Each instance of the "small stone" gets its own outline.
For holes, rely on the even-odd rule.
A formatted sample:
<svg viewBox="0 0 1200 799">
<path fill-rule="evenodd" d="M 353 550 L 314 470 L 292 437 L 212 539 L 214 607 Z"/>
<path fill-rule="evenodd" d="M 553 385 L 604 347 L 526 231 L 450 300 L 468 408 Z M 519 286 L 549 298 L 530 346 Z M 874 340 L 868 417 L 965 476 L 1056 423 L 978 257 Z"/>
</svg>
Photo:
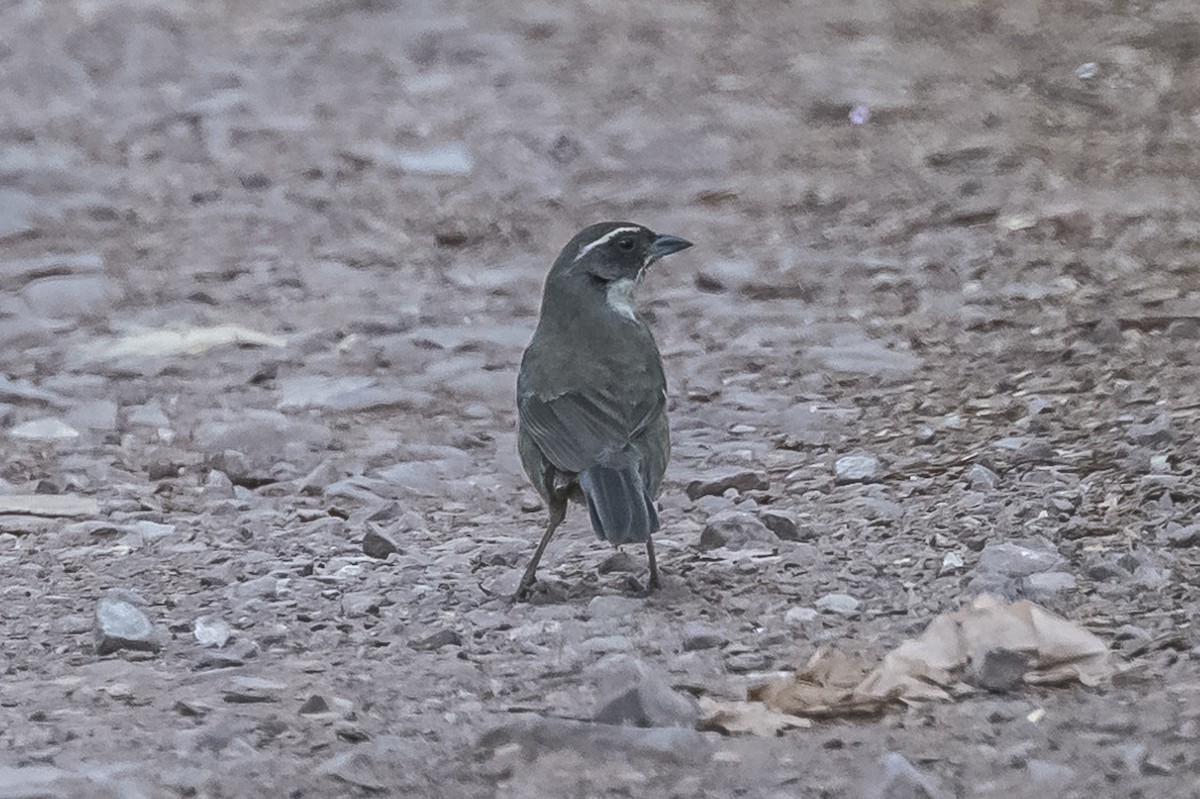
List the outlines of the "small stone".
<svg viewBox="0 0 1200 799">
<path fill-rule="evenodd" d="M 993 542 L 986 545 L 980 555 L 977 565 L 977 571 L 1015 577 L 1023 577 L 1033 574 L 1050 571 L 1063 564 L 1064 560 L 1058 552 L 1048 549 L 1036 549 L 1011 542 Z"/>
<path fill-rule="evenodd" d="M 720 647 L 728 643 L 728 638 L 720 631 L 715 628 L 700 622 L 693 621 L 685 624 L 683 630 L 683 642 L 682 646 L 684 651 L 695 651 Z"/>
<path fill-rule="evenodd" d="M 1152 421 L 1142 424 L 1133 424 L 1128 428 L 1126 435 L 1129 440 L 1139 445 L 1157 447 L 1171 443 L 1174 439 L 1175 435 L 1171 428 L 1169 417 L 1165 414 L 1161 414 Z"/>
<path fill-rule="evenodd" d="M 767 510 L 759 513 L 759 518 L 765 526 L 781 540 L 792 541 L 803 541 L 810 540 L 815 537 L 814 531 L 808 526 L 801 526 L 795 515 L 787 511 L 777 510 Z"/>
<path fill-rule="evenodd" d="M 954 552 L 947 552 L 943 558 L 943 562 L 939 571 L 939 575 L 947 574 L 960 569 L 964 566 L 963 558 L 958 554 Z"/>
<path fill-rule="evenodd" d="M 69 412 L 66 423 L 77 429 L 85 429 L 103 431 L 115 430 L 117 426 L 119 409 L 117 403 L 107 399 L 98 399 L 79 404 Z"/>
<path fill-rule="evenodd" d="M 607 557 L 598 564 L 597 569 L 598 573 L 605 574 L 619 572 L 623 573 L 636 571 L 639 567 L 637 562 L 629 553 L 622 550 L 618 550 Z"/>
<path fill-rule="evenodd" d="M 323 696 L 315 694 L 309 697 L 299 708 L 298 713 L 302 715 L 313 715 L 325 713 L 330 711 L 330 706 Z"/>
<path fill-rule="evenodd" d="M 1076 589 L 1076 579 L 1071 573 L 1055 571 L 1038 573 L 1027 576 L 1024 580 L 1025 591 L 1032 599 L 1045 601 L 1064 591 L 1070 591 Z"/>
<path fill-rule="evenodd" d="M 932 427 L 926 426 L 921 426 L 916 431 L 914 435 L 914 441 L 918 444 L 923 445 L 932 443 L 936 437 L 936 433 Z"/>
<path fill-rule="evenodd" d="M 1200 524 L 1192 524 L 1170 529 L 1166 532 L 1166 540 L 1169 546 L 1176 547 L 1189 547 L 1196 546 L 1200 541 Z"/>
<path fill-rule="evenodd" d="M 1177 318 L 1169 324 L 1166 332 L 1167 336 L 1175 340 L 1191 340 L 1200 339 L 1200 319 L 1193 317 Z"/>
<path fill-rule="evenodd" d="M 32 281 L 20 293 L 31 311 L 39 316 L 60 319 L 74 319 L 98 315 L 107 311 L 111 306 L 117 294 L 115 284 L 104 275 L 65 275 L 46 277 Z"/>
<path fill-rule="evenodd" d="M 819 611 L 849 616 L 857 613 L 860 603 L 855 597 L 842 593 L 829 593 L 819 598 L 815 603 L 815 607 Z"/>
<path fill-rule="evenodd" d="M 746 470 L 732 472 L 692 481 L 686 488 L 686 495 L 693 501 L 703 496 L 722 496 L 731 488 L 743 493 L 753 490 L 769 490 L 769 481 L 765 472 Z"/>
<path fill-rule="evenodd" d="M 230 679 L 230 685 L 222 690 L 222 698 L 226 703 L 235 704 L 249 704 L 272 703 L 280 701 L 279 693 L 288 688 L 286 683 L 269 680 L 264 678 L 249 676 L 235 676 Z"/>
<path fill-rule="evenodd" d="M 638 600 L 627 597 L 612 595 L 599 595 L 588 602 L 587 612 L 590 618 L 597 619 L 627 619 L 635 617 L 644 607 L 644 603 Z"/>
<path fill-rule="evenodd" d="M 63 517 L 96 516 L 100 511 L 99 503 L 94 498 L 71 495 L 49 494 L 17 494 L 13 495 L 0 495 L 0 515 L 26 515 L 44 517 Z"/>
<path fill-rule="evenodd" d="M 152 625 L 144 613 L 128 602 L 111 597 L 106 597 L 98 603 L 95 614 L 95 626 L 94 630 L 96 654 L 102 656 L 124 649 L 128 650 L 153 652 L 159 650 L 159 644 L 155 637 Z"/>
<path fill-rule="evenodd" d="M 800 606 L 790 608 L 785 614 L 784 617 L 785 622 L 792 625 L 802 625 L 814 621 L 819 615 L 819 611 L 814 608 Z"/>
<path fill-rule="evenodd" d="M 209 500 L 222 499 L 231 499 L 235 496 L 234 484 L 225 473 L 211 468 L 206 477 L 205 482 L 201 489 L 201 496 Z"/>
<path fill-rule="evenodd" d="M 338 469 L 331 460 L 325 460 L 306 475 L 300 482 L 300 489 L 301 493 L 313 496 L 320 496 L 327 486 L 337 481 L 340 476 Z"/>
<path fill-rule="evenodd" d="M 20 424 L 10 430 L 10 434 L 15 437 L 33 440 L 63 440 L 76 438 L 80 436 L 80 432 L 60 419 L 51 417 L 45 417 Z"/>
<path fill-rule="evenodd" d="M 917 770 L 901 753 L 889 752 L 881 758 L 883 774 L 878 786 L 865 792 L 880 799 L 948 799 L 949 794 L 941 790 L 935 780 Z"/>
<path fill-rule="evenodd" d="M 1078 774 L 1072 767 L 1062 764 L 1037 759 L 1029 759 L 1026 765 L 1026 769 L 1029 780 L 1037 791 L 1036 795 L 1051 796 L 1059 794 L 1063 789 L 1076 782 Z"/>
<path fill-rule="evenodd" d="M 980 464 L 974 464 L 968 471 L 966 477 L 972 489 L 979 491 L 990 491 L 995 488 L 999 480 L 998 475 L 990 469 Z"/>
<path fill-rule="evenodd" d="M 368 524 L 362 543 L 362 551 L 368 556 L 379 559 L 386 559 L 390 554 L 402 552 L 390 535 L 372 524 Z"/>
<path fill-rule="evenodd" d="M 449 629 L 442 629 L 422 639 L 415 640 L 408 643 L 409 648 L 419 651 L 435 651 L 447 645 L 461 646 L 462 642 L 461 636 L 457 631 Z"/>
<path fill-rule="evenodd" d="M 699 717 L 699 709 L 691 698 L 673 690 L 663 681 L 653 678 L 643 678 L 640 682 L 602 700 L 593 717 L 597 723 L 641 727 L 677 727 L 692 728 Z"/>
<path fill-rule="evenodd" d="M 874 454 L 863 452 L 843 456 L 837 459 L 834 470 L 837 482 L 842 483 L 867 482 L 877 478 L 880 470 L 880 462 Z"/>
<path fill-rule="evenodd" d="M 709 518 L 700 537 L 699 548 L 705 551 L 722 547 L 730 549 L 743 549 L 755 544 L 777 544 L 779 540 L 763 523 L 747 512 L 731 510 L 717 513 Z"/>
<path fill-rule="evenodd" d="M 379 615 L 380 609 L 380 601 L 378 596 L 371 592 L 347 592 L 341 598 L 342 614 L 348 618 L 358 618 L 369 615 Z"/>
<path fill-rule="evenodd" d="M 222 648 L 228 642 L 232 634 L 232 630 L 229 624 L 220 619 L 209 616 L 199 616 L 193 624 L 193 634 L 198 643 L 207 647 Z"/>
<path fill-rule="evenodd" d="M 1122 344 L 1124 340 L 1119 321 L 1113 317 L 1109 316 L 1100 320 L 1092 330 L 1091 338 L 1094 343 L 1101 346 L 1116 346 Z"/>
<path fill-rule="evenodd" d="M 238 450 L 226 449 L 210 457 L 207 462 L 207 466 L 211 469 L 224 473 L 232 484 L 244 485 L 256 483 L 260 476 L 252 466 L 247 456 Z"/>
<path fill-rule="evenodd" d="M 401 518 L 404 514 L 403 508 L 397 502 L 388 502 L 374 511 L 367 517 L 364 521 L 380 523 L 394 521 Z"/>
<path fill-rule="evenodd" d="M 169 419 L 156 401 L 148 404 L 133 407 L 129 409 L 128 422 L 131 426 L 147 426 L 157 428 L 166 428 L 170 427 Z"/>
<path fill-rule="evenodd" d="M 1004 648 L 996 648 L 986 652 L 982 663 L 971 665 L 976 666 L 971 683 L 994 693 L 1005 693 L 1016 689 L 1024 684 L 1024 676 L 1028 666 L 1028 658 L 1024 653 Z"/>
</svg>

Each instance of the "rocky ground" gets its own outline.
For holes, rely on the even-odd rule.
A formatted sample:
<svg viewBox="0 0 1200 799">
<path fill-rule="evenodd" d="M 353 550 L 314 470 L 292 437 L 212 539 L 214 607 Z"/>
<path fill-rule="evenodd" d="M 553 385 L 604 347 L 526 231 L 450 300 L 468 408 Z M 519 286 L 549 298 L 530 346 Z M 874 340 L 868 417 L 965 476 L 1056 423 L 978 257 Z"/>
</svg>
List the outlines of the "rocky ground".
<svg viewBox="0 0 1200 799">
<path fill-rule="evenodd" d="M 314 0 L 228 3 L 5 0 L 0 6 L 0 621 L 0 797 L 467 796 L 875 797 L 1194 796 L 1200 777 L 1200 571 L 1197 473 L 1200 196 L 1200 21 L 1190 0 L 1115 2 L 592 3 Z M 546 554 L 534 602 L 507 601 L 545 520 L 515 458 L 514 370 L 536 319 L 541 280 L 560 246 L 585 223 L 632 219 L 697 242 L 646 280 L 642 297 L 668 366 L 675 451 L 661 503 L 663 591 L 642 598 L 643 553 L 604 550 L 577 508 Z M 875 658 L 983 590 L 1033 599 L 1103 637 L 1130 667 L 1107 685 L 984 691 L 866 719 L 829 719 L 770 738 L 697 730 L 694 699 L 731 699 L 829 645 Z"/>
</svg>

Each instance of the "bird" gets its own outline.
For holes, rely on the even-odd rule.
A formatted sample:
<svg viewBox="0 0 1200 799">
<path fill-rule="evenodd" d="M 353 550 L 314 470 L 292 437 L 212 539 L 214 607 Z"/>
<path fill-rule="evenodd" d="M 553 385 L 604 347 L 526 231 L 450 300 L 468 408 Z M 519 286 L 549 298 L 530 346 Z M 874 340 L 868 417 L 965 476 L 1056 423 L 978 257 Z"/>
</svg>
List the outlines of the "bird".
<svg viewBox="0 0 1200 799">
<path fill-rule="evenodd" d="M 660 587 L 652 536 L 660 528 L 655 504 L 670 454 L 666 382 L 660 353 L 650 329 L 634 307 L 634 294 L 646 271 L 660 259 L 694 246 L 678 236 L 658 234 L 641 225 L 627 222 L 601 222 L 581 230 L 562 250 L 545 279 L 538 325 L 522 358 L 517 382 L 518 448 L 524 471 L 549 510 L 548 524 L 514 595 L 518 601 L 529 597 L 540 559 L 558 526 L 564 521 L 569 500 L 586 505 L 593 532 L 611 545 L 645 543 L 649 568 L 648 591 Z"/>
</svg>

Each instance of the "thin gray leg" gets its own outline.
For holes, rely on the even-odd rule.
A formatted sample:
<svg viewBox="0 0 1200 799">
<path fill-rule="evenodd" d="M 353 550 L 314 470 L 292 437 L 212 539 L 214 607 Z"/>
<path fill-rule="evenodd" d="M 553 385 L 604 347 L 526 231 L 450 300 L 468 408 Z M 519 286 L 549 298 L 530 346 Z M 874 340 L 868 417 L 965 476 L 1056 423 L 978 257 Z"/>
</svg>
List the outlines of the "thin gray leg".
<svg viewBox="0 0 1200 799">
<path fill-rule="evenodd" d="M 646 547 L 649 565 L 649 571 L 648 590 L 652 591 L 656 590 L 660 587 L 659 578 L 652 538 L 648 537 Z"/>
<path fill-rule="evenodd" d="M 527 596 L 536 578 L 536 570 L 543 553 L 556 529 L 564 521 L 566 510 L 566 499 L 555 502 L 551 500 L 549 509 L 550 515 L 548 525 L 519 584 L 514 598 L 518 601 L 523 601 Z"/>
</svg>

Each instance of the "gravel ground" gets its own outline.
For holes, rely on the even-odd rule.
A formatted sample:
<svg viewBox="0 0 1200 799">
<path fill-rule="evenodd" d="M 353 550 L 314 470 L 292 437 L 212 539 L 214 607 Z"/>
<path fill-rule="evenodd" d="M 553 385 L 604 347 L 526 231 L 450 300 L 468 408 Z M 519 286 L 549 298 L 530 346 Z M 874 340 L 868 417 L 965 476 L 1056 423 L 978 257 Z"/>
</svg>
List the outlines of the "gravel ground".
<svg viewBox="0 0 1200 799">
<path fill-rule="evenodd" d="M 0 652 L 0 797 L 470 796 L 859 797 L 1192 797 L 1200 780 L 1200 571 L 1197 474 L 1200 196 L 1200 20 L 1191 0 L 1038 2 L 598 3 L 310 0 L 209 3 L 3 0 L 0 6 Z M 602 219 L 630 219 L 697 243 L 649 276 L 641 295 L 667 364 L 675 448 L 661 503 L 663 591 L 644 599 L 642 552 L 605 550 L 576 507 L 546 555 L 533 602 L 508 601 L 545 520 L 515 456 L 514 377 L 550 262 L 576 229 Z M 829 645 L 875 658 L 982 591 L 1032 599 L 1100 635 L 1130 668 L 1100 687 L 1022 687 L 751 738 L 696 729 L 694 698 L 732 699 Z"/>
</svg>

